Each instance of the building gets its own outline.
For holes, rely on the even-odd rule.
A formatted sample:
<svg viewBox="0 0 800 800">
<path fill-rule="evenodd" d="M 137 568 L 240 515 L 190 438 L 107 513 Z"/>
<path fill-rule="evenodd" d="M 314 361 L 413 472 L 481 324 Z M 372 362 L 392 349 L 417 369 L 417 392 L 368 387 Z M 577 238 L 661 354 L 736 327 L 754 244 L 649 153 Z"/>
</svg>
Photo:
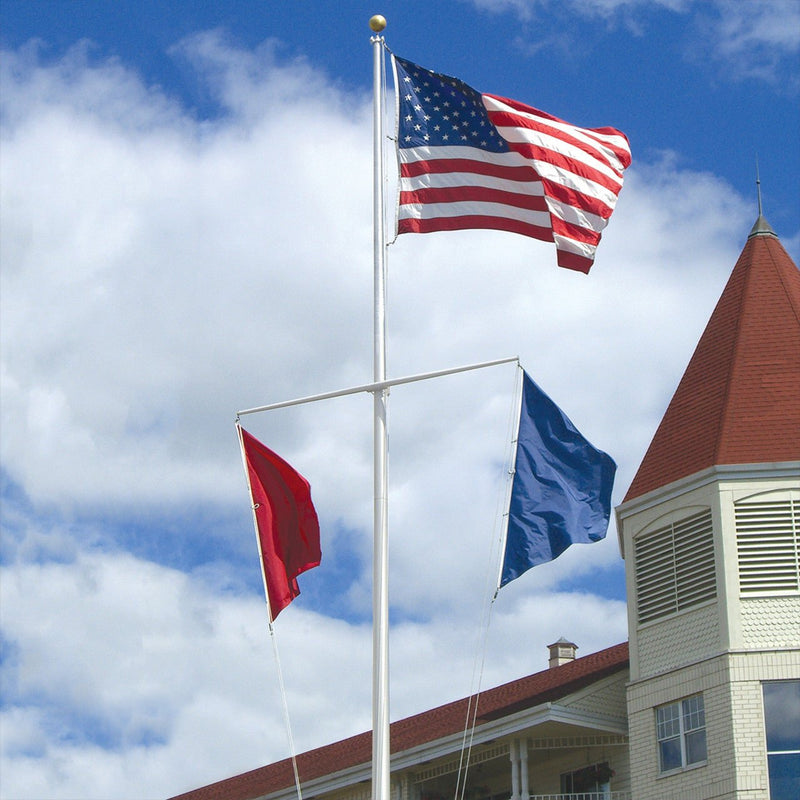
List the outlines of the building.
<svg viewBox="0 0 800 800">
<path fill-rule="evenodd" d="M 577 659 L 574 644 L 563 640 L 550 645 L 550 668 L 482 693 L 474 711 L 466 698 L 392 724 L 392 794 L 399 800 L 442 800 L 463 795 L 466 800 L 600 800 L 797 800 L 800 796 L 800 274 L 764 217 L 760 214 L 625 498 L 615 512 L 627 578 L 629 642 Z M 367 800 L 370 796 L 371 735 L 367 733 L 302 754 L 296 759 L 305 797 L 329 800 Z M 181 795 L 182 800 L 290 800 L 296 793 L 291 761 L 285 760 Z M 466 779 L 461 765 L 465 722 L 471 712 L 476 718 Z"/>
<path fill-rule="evenodd" d="M 636 800 L 712 798 L 767 799 L 767 753 L 773 737 L 764 732 L 778 725 L 778 698 L 800 704 L 800 308 L 800 274 L 764 218 L 759 216 L 617 515 L 621 549 L 626 562 L 630 656 L 628 700 L 632 792 Z M 772 755 L 769 760 L 775 798 L 800 798 L 800 711 L 796 710 L 793 741 L 779 746 L 796 754 Z M 794 792 L 777 792 L 778 771 L 793 769 Z"/>
</svg>

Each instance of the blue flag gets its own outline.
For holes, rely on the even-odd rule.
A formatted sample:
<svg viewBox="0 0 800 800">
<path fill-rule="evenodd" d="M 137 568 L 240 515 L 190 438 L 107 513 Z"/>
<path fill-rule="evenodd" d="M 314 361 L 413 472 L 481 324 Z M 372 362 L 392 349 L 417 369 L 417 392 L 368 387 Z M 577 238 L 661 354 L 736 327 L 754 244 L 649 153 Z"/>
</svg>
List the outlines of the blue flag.
<svg viewBox="0 0 800 800">
<path fill-rule="evenodd" d="M 505 585 L 535 565 L 553 560 L 573 543 L 598 541 L 605 537 L 610 517 L 612 491 L 616 465 L 608 455 L 592 446 L 548 396 L 523 371 L 523 389 L 515 468 L 512 486 L 505 550 L 500 585 Z"/>
</svg>

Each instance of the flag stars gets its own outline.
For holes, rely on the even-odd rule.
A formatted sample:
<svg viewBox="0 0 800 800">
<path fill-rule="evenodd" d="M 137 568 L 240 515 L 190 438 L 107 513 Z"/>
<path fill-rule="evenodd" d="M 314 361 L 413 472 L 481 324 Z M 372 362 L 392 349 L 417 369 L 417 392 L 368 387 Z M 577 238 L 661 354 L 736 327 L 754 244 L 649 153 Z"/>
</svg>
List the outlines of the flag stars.
<svg viewBox="0 0 800 800">
<path fill-rule="evenodd" d="M 475 147 L 487 147 L 493 150 L 507 150 L 502 139 L 497 138 L 494 134 L 479 94 L 458 80 L 419 68 L 412 70 L 412 66 L 398 58 L 396 62 L 398 78 L 411 90 L 404 94 L 400 91 L 399 141 L 402 147 L 419 145 L 432 146 L 450 144 L 466 144 Z"/>
</svg>

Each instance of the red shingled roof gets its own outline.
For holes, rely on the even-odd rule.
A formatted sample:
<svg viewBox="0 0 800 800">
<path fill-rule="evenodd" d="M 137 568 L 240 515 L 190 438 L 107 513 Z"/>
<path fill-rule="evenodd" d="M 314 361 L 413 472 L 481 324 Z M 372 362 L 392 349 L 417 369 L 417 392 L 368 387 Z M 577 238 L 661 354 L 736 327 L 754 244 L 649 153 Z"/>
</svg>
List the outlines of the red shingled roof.
<svg viewBox="0 0 800 800">
<path fill-rule="evenodd" d="M 483 692 L 479 697 L 477 725 L 535 706 L 560 699 L 628 666 L 628 643 L 624 643 Z M 248 800 L 294 785 L 291 760 L 287 759 L 180 795 L 172 800 Z M 391 752 L 399 752 L 462 731 L 465 723 L 468 697 L 396 722 L 391 725 Z M 371 761 L 371 731 L 298 755 L 297 760 L 301 783 L 355 766 Z"/>
<path fill-rule="evenodd" d="M 800 273 L 767 222 L 760 216 L 741 254 L 623 502 L 710 467 L 722 465 L 782 462 L 800 459 Z"/>
</svg>

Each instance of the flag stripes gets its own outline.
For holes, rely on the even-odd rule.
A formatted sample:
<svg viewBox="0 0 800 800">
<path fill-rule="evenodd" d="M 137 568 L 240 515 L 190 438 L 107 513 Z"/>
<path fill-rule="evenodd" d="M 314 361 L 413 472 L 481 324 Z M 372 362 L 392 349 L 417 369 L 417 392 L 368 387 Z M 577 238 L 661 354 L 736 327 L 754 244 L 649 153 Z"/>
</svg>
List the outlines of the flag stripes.
<svg viewBox="0 0 800 800">
<path fill-rule="evenodd" d="M 521 234 L 545 241 L 554 241 L 551 229 L 505 216 L 493 216 L 482 214 L 464 214 L 460 216 L 451 216 L 428 219 L 410 217 L 399 221 L 398 232 L 425 233 L 440 231 L 482 229 L 491 229 Z M 578 269 L 576 260 L 576 266 L 571 268 Z"/>
<path fill-rule="evenodd" d="M 448 230 L 492 229 L 516 233 L 553 242 L 548 209 L 541 181 L 519 155 L 513 152 L 487 153 L 481 158 L 471 157 L 475 148 L 460 146 L 444 146 L 435 148 L 401 149 L 401 184 L 398 215 L 398 233 L 410 232 L 423 233 Z"/>
<path fill-rule="evenodd" d="M 556 244 L 559 266 L 589 272 L 601 234 L 615 206 L 623 181 L 623 171 L 630 163 L 630 150 L 625 135 L 613 128 L 583 129 L 519 102 L 488 94 L 482 95 L 458 79 L 432 72 L 393 55 L 398 101 L 398 124 L 399 196 L 397 218 L 397 233 L 483 228 L 511 231 Z"/>
</svg>

